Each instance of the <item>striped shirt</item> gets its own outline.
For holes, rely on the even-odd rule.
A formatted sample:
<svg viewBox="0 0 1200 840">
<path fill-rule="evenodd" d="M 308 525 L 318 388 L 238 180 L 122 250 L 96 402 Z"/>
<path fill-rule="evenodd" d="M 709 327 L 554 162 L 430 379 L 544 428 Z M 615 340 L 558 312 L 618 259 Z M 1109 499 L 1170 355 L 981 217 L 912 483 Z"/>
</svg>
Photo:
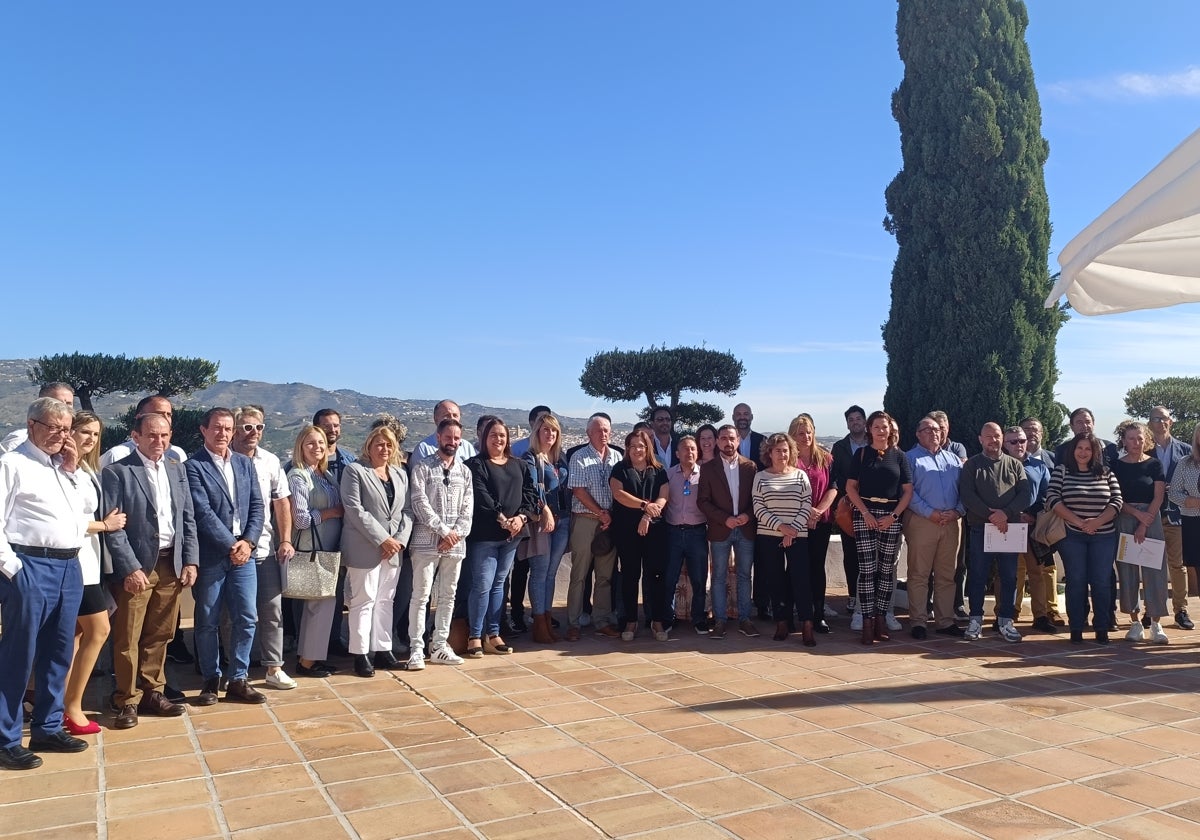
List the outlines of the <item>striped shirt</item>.
<svg viewBox="0 0 1200 840">
<path fill-rule="evenodd" d="M 1110 506 L 1119 513 L 1124 504 L 1117 478 L 1109 468 L 1105 467 L 1101 476 L 1094 475 L 1090 472 L 1082 473 L 1067 470 L 1064 464 L 1053 469 L 1046 501 L 1046 509 L 1051 509 L 1060 502 L 1079 518 L 1086 520 L 1098 517 Z M 1097 529 L 1097 533 L 1112 533 L 1116 532 L 1115 521 L 1110 521 Z M 1067 528 L 1078 533 L 1083 533 L 1067 521 Z"/>
<path fill-rule="evenodd" d="M 776 474 L 764 469 L 756 473 L 752 485 L 752 503 L 754 513 L 759 524 L 758 531 L 760 535 L 783 537 L 781 526 L 790 525 L 799 531 L 799 537 L 807 537 L 807 529 L 812 507 L 812 488 L 805 471 L 793 468 L 789 473 Z"/>
</svg>

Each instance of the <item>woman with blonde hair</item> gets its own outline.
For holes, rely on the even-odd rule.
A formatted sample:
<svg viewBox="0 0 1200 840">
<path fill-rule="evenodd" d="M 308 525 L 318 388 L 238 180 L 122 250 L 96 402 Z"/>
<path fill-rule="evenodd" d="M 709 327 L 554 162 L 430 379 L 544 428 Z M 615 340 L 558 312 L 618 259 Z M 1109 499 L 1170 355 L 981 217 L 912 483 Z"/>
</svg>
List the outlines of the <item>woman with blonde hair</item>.
<svg viewBox="0 0 1200 840">
<path fill-rule="evenodd" d="M 64 698 L 64 726 L 72 736 L 99 733 L 99 725 L 85 716 L 82 705 L 87 684 L 99 654 L 110 632 L 108 605 L 101 582 L 103 550 L 98 533 L 122 530 L 127 516 L 115 508 L 105 514 L 102 506 L 102 494 L 99 479 L 99 449 L 104 426 L 98 415 L 86 410 L 74 414 L 71 434 L 79 454 L 79 464 L 88 479 L 77 483 L 85 502 L 85 513 L 88 517 L 87 534 L 79 552 L 84 588 L 76 622 L 74 656 L 68 673 Z"/>
<path fill-rule="evenodd" d="M 814 419 L 808 413 L 802 413 L 791 421 L 788 434 L 796 442 L 797 454 L 795 466 L 806 474 L 812 489 L 812 506 L 808 523 L 807 546 L 809 557 L 810 589 L 813 601 L 813 615 L 816 632 L 829 634 L 830 628 L 825 618 L 825 601 L 827 585 L 826 562 L 833 524 L 833 505 L 837 496 L 837 490 L 831 479 L 832 455 L 817 443 Z"/>
<path fill-rule="evenodd" d="M 777 625 L 774 640 L 785 641 L 789 634 L 793 608 L 800 619 L 804 646 L 814 646 L 813 603 L 808 565 L 807 530 L 811 515 L 812 489 L 806 474 L 794 466 L 797 456 L 796 442 L 789 435 L 777 433 L 765 437 L 759 457 L 769 465 L 755 474 L 752 486 L 753 511 L 758 523 L 754 554 L 756 571 L 767 576 L 773 611 Z"/>
<path fill-rule="evenodd" d="M 566 488 L 567 465 L 564 459 L 560 423 L 552 414 L 544 413 L 535 419 L 531 431 L 529 448 L 523 457 L 529 464 L 538 497 L 539 513 L 531 527 L 532 536 L 522 543 L 519 553 L 524 552 L 529 564 L 528 590 L 533 617 L 532 639 L 541 645 L 559 640 L 552 626 L 550 613 L 553 606 L 557 571 L 568 543 L 569 529 L 568 515 L 569 501 L 563 499 L 562 490 Z"/>
<path fill-rule="evenodd" d="M 319 427 L 310 424 L 301 427 L 295 442 L 288 478 L 293 520 L 291 540 L 298 554 L 302 555 L 314 550 L 335 551 L 340 549 L 344 513 L 339 486 L 330 468 L 328 442 L 325 432 Z M 338 606 L 334 597 L 304 600 L 297 650 L 298 660 L 296 674 L 308 677 L 329 677 L 333 672 L 326 662 L 330 638 L 330 629 Z"/>
<path fill-rule="evenodd" d="M 392 652 L 393 606 L 403 553 L 412 529 L 412 519 L 408 511 L 408 479 L 403 469 L 399 442 L 391 427 L 385 423 L 377 425 L 370 431 L 357 461 L 346 466 L 339 485 L 344 509 L 341 549 L 343 566 L 346 570 L 345 599 L 348 611 L 349 650 L 354 659 L 355 673 L 361 677 L 373 677 L 376 667 L 399 671 L 401 665 Z"/>
</svg>

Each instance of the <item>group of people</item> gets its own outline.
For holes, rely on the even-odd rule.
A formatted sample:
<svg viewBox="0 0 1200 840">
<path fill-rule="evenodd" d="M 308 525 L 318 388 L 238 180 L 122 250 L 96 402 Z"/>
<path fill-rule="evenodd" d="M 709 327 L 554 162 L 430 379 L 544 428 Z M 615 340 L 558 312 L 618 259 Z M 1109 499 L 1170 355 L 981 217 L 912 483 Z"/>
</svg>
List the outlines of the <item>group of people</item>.
<svg viewBox="0 0 1200 840">
<path fill-rule="evenodd" d="M 984 595 L 995 570 L 997 632 L 1008 641 L 1021 641 L 1014 623 L 1023 598 L 1017 571 L 1026 570 L 1036 630 L 1055 632 L 1059 623 L 1052 556 L 1030 544 L 1028 552 L 987 551 L 985 528 L 1034 523 L 1045 510 L 1064 520 L 1066 536 L 1057 546 L 1067 572 L 1067 608 L 1072 641 L 1080 642 L 1090 617 L 1098 641 L 1106 642 L 1113 622 L 1116 533 L 1167 540 L 1167 561 L 1161 570 L 1119 563 L 1121 609 L 1131 616 L 1130 638 L 1164 641 L 1168 573 L 1178 626 L 1188 628 L 1184 566 L 1200 564 L 1200 451 L 1170 437 L 1170 413 L 1156 407 L 1147 426 L 1129 423 L 1118 447 L 1095 438 L 1088 409 L 1071 414 L 1075 436 L 1053 455 L 1040 448 L 1042 425 L 1033 417 L 1006 428 L 989 422 L 980 433 L 981 453 L 970 458 L 950 437 L 945 413 L 932 412 L 916 426 L 917 446 L 901 453 L 894 419 L 853 406 L 845 414 L 849 434 L 828 451 L 818 444 L 812 416 L 799 414 L 785 433 L 759 434 L 749 405 L 735 406 L 730 424 L 677 435 L 671 411 L 661 406 L 614 446 L 607 414 L 589 417 L 586 443 L 565 450 L 561 424 L 546 405 L 530 411 L 530 436 L 514 442 L 498 416 L 478 419 L 475 444 L 465 438 L 459 405 L 445 399 L 434 408 L 435 432 L 405 455 L 403 426 L 386 417 L 373 424 L 357 457 L 340 446 L 341 415 L 325 408 L 300 429 L 287 464 L 260 446 L 266 417 L 262 407 L 212 408 L 201 419 L 202 447 L 188 454 L 171 445 L 173 409 L 168 399 L 151 396 L 137 404 L 129 440 L 100 455 L 101 418 L 72 408 L 71 388 L 54 382 L 29 406 L 26 424 L 0 446 L 0 732 L 0 769 L 39 767 L 41 751 L 80 752 L 100 726 L 83 712 L 83 692 L 107 638 L 113 646 L 113 727 L 131 729 L 142 715 L 183 715 L 183 695 L 165 682 L 167 647 L 179 645 L 180 595 L 189 587 L 195 602 L 194 657 L 203 685 L 193 704 L 267 701 L 249 679 L 252 656 L 265 668 L 265 686 L 281 691 L 337 671 L 330 651 L 344 644 L 358 676 L 514 653 L 511 635 L 528 595 L 535 644 L 578 640 L 585 626 L 604 637 L 632 641 L 643 628 L 665 642 L 683 614 L 696 633 L 721 640 L 732 622 L 743 636 L 759 636 L 754 617 L 773 619 L 778 642 L 797 632 L 805 647 L 829 631 L 825 565 L 838 501 L 849 507 L 850 525 L 841 527 L 854 628 L 872 645 L 900 629 L 891 608 L 901 536 L 908 542 L 911 635 L 924 640 L 931 620 L 936 633 L 972 639 L 982 636 Z M 296 592 L 303 566 L 331 553 L 340 557 L 336 591 Z M 552 616 L 558 567 L 569 549 L 571 569 L 563 624 Z M 22 746 L 22 701 L 32 692 L 30 748 Z M 285 633 L 296 639 L 292 675 L 284 668 Z M 681 575 L 690 584 L 690 605 L 675 602 Z"/>
</svg>

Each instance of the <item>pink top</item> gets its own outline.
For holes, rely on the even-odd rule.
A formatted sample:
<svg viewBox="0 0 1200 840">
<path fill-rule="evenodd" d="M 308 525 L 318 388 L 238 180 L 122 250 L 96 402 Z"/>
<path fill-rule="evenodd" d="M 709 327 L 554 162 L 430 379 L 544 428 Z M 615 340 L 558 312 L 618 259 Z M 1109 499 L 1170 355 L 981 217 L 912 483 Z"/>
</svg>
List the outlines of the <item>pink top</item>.
<svg viewBox="0 0 1200 840">
<path fill-rule="evenodd" d="M 814 465 L 806 465 L 797 460 L 796 466 L 806 474 L 812 487 L 812 503 L 815 508 L 829 488 L 830 472 L 829 466 L 821 468 Z M 833 517 L 832 505 L 830 509 L 826 510 L 818 521 L 823 522 L 830 522 Z"/>
</svg>

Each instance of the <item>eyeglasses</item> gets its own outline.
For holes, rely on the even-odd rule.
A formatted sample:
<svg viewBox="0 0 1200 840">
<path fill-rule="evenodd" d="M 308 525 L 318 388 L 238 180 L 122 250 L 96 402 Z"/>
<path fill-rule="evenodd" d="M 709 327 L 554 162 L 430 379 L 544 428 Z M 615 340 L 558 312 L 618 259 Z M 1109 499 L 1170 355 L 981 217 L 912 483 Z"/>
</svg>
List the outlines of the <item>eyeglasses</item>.
<svg viewBox="0 0 1200 840">
<path fill-rule="evenodd" d="M 71 433 L 72 429 L 70 426 L 63 427 L 53 426 L 39 420 L 35 419 L 32 421 L 46 428 L 51 435 L 67 435 Z"/>
<path fill-rule="evenodd" d="M 1149 420 L 1152 423 L 1165 423 L 1170 422 L 1170 417 L 1150 417 Z"/>
<path fill-rule="evenodd" d="M 442 468 L 443 476 L 443 484 L 448 487 L 450 483 L 450 470 L 447 468 Z"/>
<path fill-rule="evenodd" d="M 265 429 L 265 424 L 260 423 L 256 424 L 250 424 L 248 423 L 241 426 L 242 431 L 247 434 L 256 431 L 260 433 Z"/>
</svg>

